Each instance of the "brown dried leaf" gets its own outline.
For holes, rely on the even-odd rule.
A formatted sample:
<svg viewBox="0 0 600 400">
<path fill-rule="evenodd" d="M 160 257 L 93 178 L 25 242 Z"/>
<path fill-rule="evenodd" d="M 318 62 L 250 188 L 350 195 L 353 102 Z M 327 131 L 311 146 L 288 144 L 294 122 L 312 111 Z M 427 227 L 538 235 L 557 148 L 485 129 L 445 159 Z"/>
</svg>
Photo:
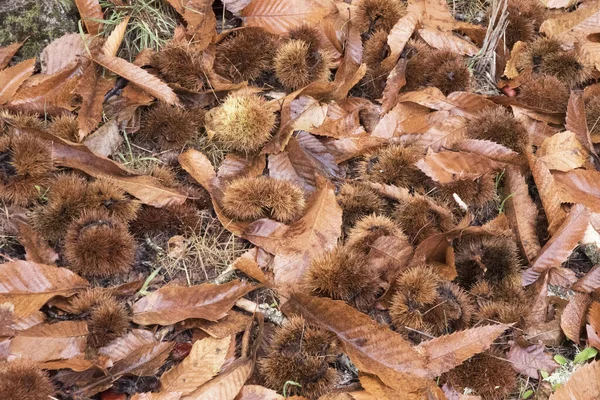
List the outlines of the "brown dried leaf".
<svg viewBox="0 0 600 400">
<path fill-rule="evenodd" d="M 275 391 L 258 385 L 245 385 L 241 390 L 238 397 L 235 399 L 240 400 L 282 400 L 285 398 L 280 395 Z"/>
<path fill-rule="evenodd" d="M 195 342 L 189 354 L 182 362 L 163 374 L 160 380 L 161 386 L 161 391 L 168 392 L 178 392 L 184 395 L 189 394 L 211 379 L 218 373 L 225 361 L 227 350 L 231 341 L 231 337 L 226 337 L 222 339 L 216 339 L 209 337 Z"/>
<path fill-rule="evenodd" d="M 23 42 L 16 42 L 4 47 L 0 47 L 0 70 L 4 69 L 9 63 L 12 58 L 23 44 Z"/>
<path fill-rule="evenodd" d="M 40 75 L 35 75 L 29 80 L 22 84 L 20 88 L 15 94 L 8 105 L 15 110 L 22 111 L 37 112 L 43 114 L 47 113 L 53 115 L 64 112 L 64 110 L 73 110 L 71 91 L 77 83 L 77 77 L 81 74 L 80 70 L 80 66 L 78 62 L 74 62 L 68 67 L 55 74 L 41 77 L 42 79 L 29 81 L 36 77 L 40 77 Z"/>
<path fill-rule="evenodd" d="M 184 320 L 180 325 L 183 329 L 198 328 L 213 338 L 220 339 L 228 337 L 244 331 L 251 322 L 252 320 L 252 316 L 234 310 L 230 310 L 227 316 L 216 322 L 208 321 L 200 319 Z"/>
<path fill-rule="evenodd" d="M 573 283 L 572 289 L 581 292 L 588 293 L 592 293 L 600 288 L 600 265 L 596 265 L 585 275 L 578 280 L 574 285 Z"/>
<path fill-rule="evenodd" d="M 138 393 L 134 394 L 131 400 L 178 400 L 182 397 L 180 393 L 160 393 L 149 392 L 145 393 Z"/>
<path fill-rule="evenodd" d="M 2 82 L 2 86 L 0 88 L 0 105 L 7 103 L 17 91 L 23 82 L 33 74 L 36 59 L 32 58 L 21 62 L 18 64 L 0 71 L 0 82 Z"/>
<path fill-rule="evenodd" d="M 573 132 L 569 131 L 566 131 L 556 134 L 548 138 L 544 141 L 536 154 L 539 160 L 545 163 L 548 168 L 552 170 L 557 170 L 565 172 L 576 168 L 583 167 L 586 163 L 589 156 L 588 152 L 582 145 Z"/>
<path fill-rule="evenodd" d="M 63 36 L 53 41 L 45 47 L 40 56 L 41 74 L 54 74 L 69 66 L 70 64 L 86 54 L 86 47 L 91 41 L 89 35 L 82 35 L 78 33 L 71 33 Z"/>
<path fill-rule="evenodd" d="M 595 152 L 586 121 L 585 106 L 583 98 L 583 93 L 580 91 L 572 91 L 569 100 L 566 117 L 566 123 L 565 125 L 566 129 L 574 133 L 580 142 L 590 153 L 594 154 Z"/>
<path fill-rule="evenodd" d="M 276 283 L 281 285 L 287 290 L 297 287 L 302 279 L 313 258 L 333 248 L 341 235 L 342 211 L 336 199 L 333 184 L 318 176 L 316 180 L 317 188 L 309 201 L 309 205 L 304 216 L 290 225 L 276 224 L 269 220 L 259 220 L 249 225 L 245 231 L 245 237 L 254 244 L 275 255 L 272 265 Z"/>
<path fill-rule="evenodd" d="M 600 172 L 592 170 L 583 170 L 579 169 L 566 172 L 557 172 L 553 174 L 555 180 L 557 184 L 561 189 L 560 195 L 562 202 L 579 203 L 586 205 L 594 212 L 600 212 Z"/>
<path fill-rule="evenodd" d="M 591 299 L 589 295 L 575 292 L 573 296 L 570 299 L 561 316 L 560 325 L 567 338 L 578 344 L 580 343 L 580 335 L 585 323 L 587 311 L 591 303 Z"/>
<path fill-rule="evenodd" d="M 48 132 L 32 129 L 23 129 L 52 143 L 53 157 L 57 164 L 82 171 L 94 177 L 108 177 L 119 187 L 144 203 L 156 207 L 162 207 L 172 204 L 182 204 L 187 197 L 171 188 L 164 187 L 156 178 L 149 176 L 136 175 L 125 169 L 119 164 L 107 158 L 99 156 L 90 151 L 85 145 L 72 143 L 52 135 Z"/>
<path fill-rule="evenodd" d="M 476 354 L 480 353 L 488 349 L 491 345 L 508 327 L 507 325 L 489 325 L 456 332 L 452 334 L 441 336 L 420 344 L 415 349 L 420 355 L 426 358 L 425 364 L 428 371 L 428 376 L 432 377 L 436 377 L 446 372 L 459 365 Z"/>
<path fill-rule="evenodd" d="M 290 139 L 285 151 L 274 155 L 269 155 L 269 175 L 274 178 L 291 181 L 304 188 L 305 192 L 310 193 L 316 189 L 316 180 L 315 176 L 319 174 L 329 179 L 334 179 L 339 178 L 340 174 L 339 168 L 333 156 L 321 142 L 314 136 L 306 132 L 301 131 Z"/>
<path fill-rule="evenodd" d="M 174 342 L 157 342 L 144 345 L 135 350 L 127 356 L 114 364 L 110 370 L 108 375 L 93 380 L 86 385 L 79 387 L 74 393 L 75 396 L 86 396 L 88 397 L 111 387 L 112 383 L 124 375 L 147 376 L 154 375 L 157 371 L 163 365 L 170 353 L 174 345 Z"/>
<path fill-rule="evenodd" d="M 394 68 L 387 78 L 385 87 L 382 96 L 382 113 L 386 114 L 397 104 L 400 91 L 406 84 L 406 59 L 400 59 L 396 64 Z"/>
<path fill-rule="evenodd" d="M 548 230 L 550 234 L 554 234 L 566 217 L 566 212 L 562 209 L 558 186 L 549 170 L 544 163 L 531 154 L 528 154 L 528 161 L 536 186 L 538 190 L 543 207 L 549 224 Z"/>
<path fill-rule="evenodd" d="M 212 321 L 216 321 L 226 316 L 236 300 L 256 288 L 256 286 L 237 280 L 222 285 L 218 285 L 206 283 L 189 287 L 179 286 L 166 286 L 138 300 L 132 307 L 134 322 L 143 325 L 151 325 L 156 324 L 167 325 L 192 318 L 200 318 Z"/>
<path fill-rule="evenodd" d="M 0 264 L 0 304 L 7 302 L 13 303 L 15 307 L 14 314 L 20 317 L 25 317 L 35 313 L 49 300 L 56 296 L 63 296 L 67 297 L 89 286 L 87 281 L 67 269 L 24 261 L 14 261 Z"/>
<path fill-rule="evenodd" d="M 551 269 L 560 267 L 563 262 L 567 259 L 583 237 L 589 223 L 590 217 L 590 211 L 585 207 L 577 203 L 571 210 L 563 223 L 556 232 L 540 251 L 538 255 L 531 265 L 523 274 L 523 285 L 529 285 L 536 281 L 542 273 Z"/>
<path fill-rule="evenodd" d="M 555 393 L 550 396 L 550 400 L 597 400 L 600 396 L 600 361 L 592 361 L 592 362 L 584 365 L 575 371 L 571 376 L 566 383 L 560 386 Z"/>
<path fill-rule="evenodd" d="M 10 354 L 20 357 L 29 359 L 36 362 L 40 362 L 64 359 L 69 359 L 83 354 L 86 346 L 88 330 L 86 321 L 63 321 L 52 324 L 41 324 L 20 332 L 18 336 L 12 339 L 10 346 Z"/>
<path fill-rule="evenodd" d="M 266 160 L 264 155 L 257 155 L 249 159 L 240 155 L 232 153 L 229 153 L 222 162 L 217 173 L 217 177 L 222 180 L 228 180 L 246 177 L 256 176 L 262 174 L 266 166 Z"/>
<path fill-rule="evenodd" d="M 182 400 L 201 400 L 205 399 L 224 400 L 234 400 L 253 371 L 254 364 L 252 360 L 243 358 L 235 361 L 227 370 L 192 393 L 182 398 Z"/>
<path fill-rule="evenodd" d="M 102 53 L 107 56 L 116 56 L 119 48 L 123 40 L 124 36 L 126 32 L 128 21 L 129 23 L 130 16 L 128 15 L 115 27 L 109 36 L 104 43 L 101 50 Z"/>
<path fill-rule="evenodd" d="M 169 0 L 169 3 L 175 7 L 178 12 L 182 15 L 187 24 L 187 34 L 194 39 L 194 44 L 200 50 L 205 49 L 210 43 L 212 39 L 216 34 L 216 17 L 212 8 L 213 0 Z"/>
<path fill-rule="evenodd" d="M 480 50 L 475 45 L 451 32 L 445 32 L 437 30 L 424 28 L 426 29 L 419 29 L 419 36 L 428 44 L 432 47 L 442 50 L 448 50 L 462 55 L 473 56 L 477 54 Z"/>
<path fill-rule="evenodd" d="M 113 154 L 124 141 L 120 133 L 118 123 L 113 119 L 111 119 L 91 134 L 84 139 L 83 144 L 94 153 L 104 157 L 108 157 Z"/>
<path fill-rule="evenodd" d="M 519 244 L 527 258 L 530 263 L 538 254 L 541 249 L 537 234 L 536 227 L 538 211 L 537 207 L 529 195 L 529 191 L 527 183 L 517 167 L 507 166 L 506 170 L 505 195 L 506 200 L 505 207 L 505 211 L 510 223 L 512 229 L 518 239 Z"/>
<path fill-rule="evenodd" d="M 99 349 L 98 353 L 108 358 L 114 363 L 125 358 L 140 348 L 147 345 L 159 343 L 158 342 L 151 331 L 140 329 L 135 329 L 121 337 L 116 339 L 107 345 Z"/>
<path fill-rule="evenodd" d="M 98 0 L 75 0 L 75 3 L 78 9 L 81 19 L 84 23 L 88 33 L 92 35 L 99 35 L 102 30 L 102 23 L 99 21 L 104 19 L 101 7 Z"/>
<path fill-rule="evenodd" d="M 280 34 L 286 33 L 289 29 L 294 27 L 303 23 L 310 25 L 321 21 L 327 16 L 337 11 L 334 2 L 327 0 L 298 0 L 294 1 L 280 0 L 254 0 L 241 11 L 241 16 L 245 26 L 254 26 L 261 27 L 273 33 Z"/>
<path fill-rule="evenodd" d="M 501 165 L 488 158 L 471 153 L 449 151 L 436 153 L 429 151 L 427 155 L 415 163 L 418 168 L 435 181 L 442 183 L 449 183 L 459 179 L 476 179 L 490 172 L 501 168 Z"/>
<path fill-rule="evenodd" d="M 82 101 L 77 117 L 79 133 L 79 141 L 84 138 L 95 129 L 102 119 L 103 110 L 102 105 L 104 101 L 105 94 L 113 87 L 115 80 L 106 78 L 97 72 L 97 68 L 95 64 L 91 63 L 85 69 L 81 78 L 74 90 L 73 93 L 80 96 Z"/>
<path fill-rule="evenodd" d="M 395 64 L 409 39 L 413 34 L 418 22 L 418 17 L 412 13 L 409 13 L 399 20 L 394 26 L 390 32 L 387 42 L 390 49 L 390 54 L 386 60 L 383 61 L 386 63 L 391 62 Z"/>
<path fill-rule="evenodd" d="M 542 344 L 534 344 L 523 348 L 518 342 L 514 342 L 511 347 L 507 355 L 508 360 L 511 362 L 513 367 L 516 371 L 533 379 L 539 379 L 539 371 L 541 370 L 551 373 L 559 366 L 554 360 L 552 354 L 548 353 L 544 345 Z"/>
<path fill-rule="evenodd" d="M 587 330 L 588 334 L 588 339 L 589 343 L 592 339 L 589 334 L 590 330 L 593 332 L 597 339 L 600 332 L 600 302 L 593 301 L 589 309 L 587 316 L 588 328 Z M 598 347 L 600 340 L 594 344 L 594 347 Z"/>
<path fill-rule="evenodd" d="M 125 78 L 132 83 L 136 85 L 151 95 L 168 104 L 177 105 L 180 103 L 177 96 L 167 84 L 158 78 L 152 75 L 143 69 L 123 59 L 117 57 L 109 56 L 99 53 L 94 56 L 94 61 L 112 72 Z"/>
<path fill-rule="evenodd" d="M 416 135 L 417 143 L 422 146 L 429 147 L 434 151 L 438 151 L 442 148 L 446 147 L 450 147 L 454 144 L 462 140 L 466 135 L 466 122 L 463 117 L 455 115 L 435 124 L 423 134 L 419 135 Z"/>
<path fill-rule="evenodd" d="M 59 256 L 49 245 L 37 231 L 33 230 L 28 223 L 17 221 L 16 223 L 18 228 L 19 236 L 19 241 L 25 249 L 26 255 L 26 260 L 36 263 L 50 265 L 55 265 L 55 262 L 58 260 Z"/>
<path fill-rule="evenodd" d="M 270 280 L 265 274 L 261 268 L 259 262 L 256 261 L 259 257 L 259 249 L 255 247 L 247 251 L 241 256 L 239 257 L 232 263 L 232 267 L 240 271 L 261 283 L 269 283 Z M 264 254 L 268 254 L 263 251 L 262 252 Z"/>
<path fill-rule="evenodd" d="M 342 301 L 335 301 L 328 298 L 318 298 L 295 292 L 283 307 L 285 313 L 293 312 L 301 315 L 308 320 L 336 334 L 343 344 L 345 352 L 360 371 L 376 375 L 387 385 L 395 387 L 400 386 L 404 388 L 406 392 L 412 392 L 430 386 L 429 381 L 423 378 L 429 375 L 428 367 L 425 362 L 425 358 L 416 351 L 398 334 L 386 327 L 378 324 L 370 318 Z"/>
</svg>

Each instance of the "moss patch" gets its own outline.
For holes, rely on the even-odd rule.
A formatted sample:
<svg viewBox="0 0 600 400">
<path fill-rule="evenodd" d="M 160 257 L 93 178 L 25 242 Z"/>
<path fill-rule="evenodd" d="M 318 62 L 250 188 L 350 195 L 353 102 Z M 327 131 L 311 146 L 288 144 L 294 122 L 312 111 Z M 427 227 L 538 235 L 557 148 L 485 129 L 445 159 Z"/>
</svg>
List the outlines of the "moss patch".
<svg viewBox="0 0 600 400">
<path fill-rule="evenodd" d="M 0 5 L 0 21 L 4 21 L 0 26 L 0 46 L 5 46 L 12 43 L 27 40 L 17 55 L 15 61 L 26 59 L 39 56 L 42 49 L 53 40 L 67 33 L 73 33 L 78 31 L 77 22 L 78 18 L 77 11 L 72 1 L 60 0 L 13 0 Z"/>
</svg>

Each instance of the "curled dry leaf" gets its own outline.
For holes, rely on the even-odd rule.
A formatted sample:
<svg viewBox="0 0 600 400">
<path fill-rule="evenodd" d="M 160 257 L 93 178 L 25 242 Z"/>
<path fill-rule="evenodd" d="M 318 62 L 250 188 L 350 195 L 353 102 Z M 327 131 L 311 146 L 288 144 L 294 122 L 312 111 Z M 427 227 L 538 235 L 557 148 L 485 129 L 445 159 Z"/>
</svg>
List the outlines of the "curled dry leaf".
<svg viewBox="0 0 600 400">
<path fill-rule="evenodd" d="M 124 141 L 120 133 L 118 124 L 115 119 L 111 119 L 91 134 L 84 139 L 83 144 L 95 154 L 105 157 L 109 157 Z"/>
<path fill-rule="evenodd" d="M 41 324 L 20 332 L 16 337 L 12 339 L 10 346 L 10 351 L 11 355 L 22 358 L 26 358 L 36 362 L 40 362 L 65 359 L 69 359 L 83 354 L 86 346 L 88 330 L 87 325 L 85 321 L 63 321 L 52 324 Z"/>
<path fill-rule="evenodd" d="M 558 268 L 567 259 L 583 237 L 589 223 L 590 217 L 590 211 L 585 207 L 577 203 L 571 210 L 562 224 L 547 243 L 543 246 L 538 255 L 531 265 L 523 274 L 523 285 L 529 285 L 536 281 L 543 272 L 548 271 L 552 268 Z"/>
<path fill-rule="evenodd" d="M 229 310 L 227 316 L 215 322 L 199 319 L 186 320 L 181 323 L 181 327 L 185 329 L 196 328 L 201 330 L 210 336 L 217 339 L 222 339 L 244 331 L 249 326 L 252 321 L 252 316 L 244 313 L 233 310 Z"/>
<path fill-rule="evenodd" d="M 600 398 L 600 361 L 592 361 L 592 362 L 584 365 L 575 371 L 571 376 L 567 382 L 559 387 L 555 393 L 550 396 L 550 400 L 594 400 Z"/>
<path fill-rule="evenodd" d="M 424 147 L 429 147 L 434 151 L 438 151 L 443 148 L 448 148 L 460 141 L 466 136 L 466 120 L 460 116 L 453 115 L 448 118 L 436 123 L 432 126 L 424 133 L 415 137 L 418 144 Z"/>
<path fill-rule="evenodd" d="M 318 139 L 309 133 L 301 131 L 295 136 L 291 137 L 286 148 L 283 152 L 273 155 L 269 155 L 269 175 L 274 178 L 292 181 L 309 193 L 313 192 L 316 188 L 316 175 L 321 175 L 329 179 L 339 178 L 340 171 L 334 157 Z"/>
<path fill-rule="evenodd" d="M 90 35 L 82 35 L 78 33 L 71 33 L 54 40 L 50 44 L 45 47 L 40 56 L 41 74 L 54 74 L 65 68 L 70 64 L 86 54 L 86 48 L 91 42 Z"/>
<path fill-rule="evenodd" d="M 195 342 L 188 356 L 179 364 L 163 374 L 160 380 L 161 384 L 161 391 L 166 392 L 177 392 L 185 395 L 192 392 L 211 379 L 218 373 L 225 361 L 227 350 L 231 341 L 231 336 L 220 339 L 216 339 L 209 337 Z"/>
<path fill-rule="evenodd" d="M 128 15 L 115 27 L 109 36 L 104 43 L 101 50 L 102 53 L 108 56 L 116 56 L 119 48 L 123 40 L 124 36 L 126 32 L 128 21 L 129 23 L 130 16 Z"/>
<path fill-rule="evenodd" d="M 166 286 L 142 298 L 133 305 L 133 321 L 138 324 L 149 325 L 156 324 L 167 325 L 192 318 L 200 318 L 212 321 L 216 321 L 226 316 L 236 300 L 253 290 L 257 287 L 239 280 L 235 280 L 222 285 L 217 285 L 206 283 L 199 285 L 187 287 L 181 286 Z"/>
<path fill-rule="evenodd" d="M 204 399 L 227 400 L 231 400 L 235 399 L 241 389 L 252 373 L 254 365 L 253 360 L 242 358 L 237 360 L 225 371 L 189 395 L 182 397 L 182 400 L 200 400 Z"/>
<path fill-rule="evenodd" d="M 517 167 L 507 166 L 506 171 L 505 194 L 506 201 L 505 206 L 505 211 L 510 223 L 511 228 L 518 239 L 519 244 L 529 263 L 536 257 L 540 250 L 540 244 L 537 235 L 536 227 L 538 211 L 537 207 L 530 196 L 528 186 L 524 178 Z"/>
<path fill-rule="evenodd" d="M 180 393 L 160 393 L 149 392 L 145 393 L 138 393 L 134 394 L 131 400 L 178 400 L 182 397 Z"/>
<path fill-rule="evenodd" d="M 139 329 L 135 329 L 121 337 L 116 339 L 107 345 L 99 349 L 98 353 L 108 358 L 114 363 L 125 358 L 140 348 L 147 345 L 159 343 L 158 342 L 151 331 Z"/>
<path fill-rule="evenodd" d="M 429 375 L 428 367 L 423 356 L 416 351 L 398 334 L 392 331 L 387 327 L 379 325 L 369 317 L 341 301 L 335 301 L 328 298 L 318 298 L 299 293 L 291 295 L 290 299 L 283 307 L 285 312 L 291 312 L 301 315 L 308 320 L 336 334 L 343 345 L 345 352 L 360 371 L 376 375 L 386 384 L 393 387 L 401 387 L 408 393 L 417 391 L 430 386 L 432 382 L 424 378 Z"/>
<path fill-rule="evenodd" d="M 102 22 L 101 22 L 104 18 L 101 7 L 98 0 L 75 0 L 75 3 L 78 9 L 80 16 L 84 23 L 86 28 L 87 32 L 92 35 L 97 35 L 101 33 L 102 27 Z"/>
<path fill-rule="evenodd" d="M 396 64 L 394 68 L 387 78 L 385 87 L 382 96 L 382 113 L 387 113 L 397 104 L 400 91 L 406 84 L 406 60 L 400 59 Z"/>
<path fill-rule="evenodd" d="M 565 131 L 556 134 L 548 138 L 544 141 L 536 154 L 539 160 L 545 163 L 548 168 L 552 170 L 557 170 L 565 172 L 584 166 L 587 162 L 589 154 L 587 150 L 582 145 L 573 132 L 569 131 Z"/>
<path fill-rule="evenodd" d="M 33 74 L 36 59 L 33 58 L 28 60 L 23 61 L 18 64 L 0 71 L 0 82 L 2 82 L 2 87 L 0 87 L 0 105 L 4 104 L 9 101 L 19 88 L 23 82 Z"/>
<path fill-rule="evenodd" d="M 585 323 L 587 311 L 591 303 L 591 299 L 588 294 L 578 293 L 576 292 L 570 299 L 561 316 L 561 320 L 560 325 L 567 338 L 568 338 L 577 344 L 580 342 L 580 335 Z"/>
<path fill-rule="evenodd" d="M 280 395 L 275 391 L 258 385 L 246 385 L 240 390 L 237 400 L 282 400 L 285 398 Z"/>
<path fill-rule="evenodd" d="M 244 235 L 249 241 L 275 255 L 272 266 L 274 275 L 275 283 L 281 285 L 281 289 L 290 290 L 299 285 L 313 258 L 333 248 L 341 235 L 342 211 L 336 199 L 333 185 L 321 177 L 317 176 L 316 181 L 317 187 L 308 203 L 309 205 L 303 217 L 289 225 L 277 224 L 270 220 L 265 219 L 254 222 L 246 228 Z"/>
<path fill-rule="evenodd" d="M 471 153 L 450 151 L 435 153 L 430 150 L 425 157 L 416 162 L 416 166 L 427 175 L 437 182 L 444 183 L 449 183 L 459 179 L 476 179 L 494 170 L 500 169 L 501 165 L 488 158 Z"/>
<path fill-rule="evenodd" d="M 533 379 L 539 379 L 539 371 L 545 371 L 550 374 L 559 366 L 554 360 L 552 354 L 548 353 L 544 345 L 540 343 L 531 345 L 524 347 L 514 341 L 507 355 L 508 360 L 511 362 L 513 367 L 516 371 Z"/>
<path fill-rule="evenodd" d="M 78 388 L 74 393 L 75 396 L 91 396 L 111 387 L 112 383 L 124 375 L 147 376 L 154 375 L 160 367 L 164 364 L 174 345 L 174 342 L 156 342 L 144 345 L 138 348 L 127 356 L 114 364 L 109 371 L 108 375 L 94 379 L 87 384 Z"/>
<path fill-rule="evenodd" d="M 486 326 L 476 327 L 435 338 L 429 341 L 420 344 L 415 349 L 420 355 L 426 358 L 426 366 L 429 377 L 436 377 L 446 372 L 459 365 L 476 354 L 480 353 L 488 349 L 491 345 L 509 326 L 500 324 Z"/>
<path fill-rule="evenodd" d="M 553 235 L 563 222 L 566 216 L 565 212 L 562 208 L 562 203 L 559 194 L 559 188 L 548 168 L 544 163 L 531 154 L 528 154 L 528 161 L 532 175 L 534 180 L 549 224 L 548 232 Z"/>
<path fill-rule="evenodd" d="M 596 265 L 585 275 L 578 280 L 572 287 L 574 291 L 575 290 L 586 293 L 591 293 L 595 291 L 600 288 L 600 265 Z"/>
<path fill-rule="evenodd" d="M 402 18 L 395 24 L 391 30 L 387 40 L 388 45 L 390 48 L 390 54 L 384 62 L 389 62 L 396 63 L 406 44 L 413 34 L 418 22 L 418 16 L 412 13 L 409 13 Z"/>
<path fill-rule="evenodd" d="M 319 22 L 329 15 L 337 11 L 334 3 L 329 0 L 299 0 L 295 1 L 279 0 L 254 0 L 240 12 L 245 26 L 254 26 L 261 27 L 271 32 L 280 34 L 285 33 L 291 28 L 303 23 L 308 24 L 313 24 Z"/>
<path fill-rule="evenodd" d="M 12 58 L 23 44 L 23 42 L 16 42 L 4 47 L 0 47 L 0 70 L 4 69 L 9 63 Z"/>
<path fill-rule="evenodd" d="M 572 91 L 570 96 L 567 110 L 565 126 L 567 130 L 574 132 L 577 138 L 581 143 L 590 153 L 595 154 L 594 148 L 587 125 L 584 100 L 582 91 Z"/>
<path fill-rule="evenodd" d="M 8 104 L 11 108 L 18 111 L 33 112 L 44 114 L 56 115 L 62 113 L 66 110 L 73 111 L 71 91 L 77 83 L 77 79 L 81 73 L 79 61 L 75 61 L 61 71 L 51 75 L 44 77 L 41 81 L 37 80 L 30 86 L 27 80 L 19 89 Z"/>
<path fill-rule="evenodd" d="M 47 241 L 43 239 L 41 235 L 31 227 L 28 223 L 20 221 L 16 221 L 19 235 L 18 239 L 25 249 L 26 254 L 25 255 L 26 260 L 37 263 L 49 265 L 55 265 L 56 261 L 58 260 L 59 256 L 49 245 Z"/>
<path fill-rule="evenodd" d="M 24 261 L 14 261 L 0 264 L 0 303 L 10 302 L 15 305 L 14 312 L 16 316 L 24 317 L 36 313 L 47 301 L 56 296 L 63 296 L 67 297 L 89 286 L 88 282 L 71 271 L 67 269 Z"/>
<path fill-rule="evenodd" d="M 217 174 L 217 178 L 224 180 L 230 180 L 239 178 L 256 176 L 262 174 L 266 166 L 266 159 L 264 155 L 258 155 L 251 158 L 245 157 L 233 153 L 229 153 L 225 158 L 219 167 Z"/>
<path fill-rule="evenodd" d="M 445 32 L 433 29 L 426 29 L 419 29 L 419 36 L 428 44 L 436 49 L 447 50 L 463 55 L 470 56 L 474 56 L 480 51 L 475 45 L 456 35 L 451 32 Z"/>
<path fill-rule="evenodd" d="M 600 212 L 600 172 L 592 170 L 586 170 L 579 169 L 566 172 L 557 172 L 553 174 L 555 180 L 558 186 L 562 189 L 560 194 L 562 202 L 576 203 L 580 203 L 585 205 L 595 212 Z"/>
<path fill-rule="evenodd" d="M 187 197 L 173 189 L 163 187 L 156 178 L 149 176 L 136 175 L 127 170 L 117 163 L 107 158 L 96 155 L 84 145 L 69 142 L 44 131 L 32 129 L 23 129 L 28 132 L 52 143 L 53 158 L 57 164 L 82 171 L 96 178 L 103 177 L 109 178 L 119 187 L 144 203 L 156 207 L 162 207 L 172 204 L 182 204 Z"/>
<path fill-rule="evenodd" d="M 79 133 L 79 139 L 81 140 L 89 134 L 101 122 L 103 110 L 102 107 L 105 95 L 113 86 L 116 80 L 103 77 L 97 70 L 97 66 L 91 62 L 85 69 L 80 80 L 75 88 L 73 93 L 80 96 L 82 100 L 77 117 L 77 121 Z"/>
<path fill-rule="evenodd" d="M 200 50 L 205 49 L 210 43 L 216 32 L 216 18 L 212 6 L 213 1 L 209 0 L 167 0 L 182 16 L 188 25 L 186 31 L 188 36 L 194 38 L 194 44 Z"/>
<path fill-rule="evenodd" d="M 177 96 L 167 84 L 158 78 L 152 75 L 143 69 L 123 59 L 99 53 L 94 55 L 93 60 L 105 68 L 123 77 L 156 98 L 168 104 L 177 105 L 180 103 Z"/>
</svg>

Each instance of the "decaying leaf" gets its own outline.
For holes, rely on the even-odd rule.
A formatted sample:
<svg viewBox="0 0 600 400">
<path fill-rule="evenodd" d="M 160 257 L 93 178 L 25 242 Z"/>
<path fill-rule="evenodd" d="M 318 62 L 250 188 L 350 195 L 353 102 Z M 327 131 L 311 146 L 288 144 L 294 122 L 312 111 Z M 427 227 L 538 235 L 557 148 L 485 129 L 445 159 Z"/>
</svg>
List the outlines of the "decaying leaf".
<svg viewBox="0 0 600 400">
<path fill-rule="evenodd" d="M 501 165 L 486 157 L 479 156 L 475 154 L 462 152 L 451 152 L 450 151 L 436 153 L 430 152 L 422 159 L 415 163 L 423 172 L 434 180 L 443 183 L 449 183 L 459 179 L 475 179 L 494 170 L 500 169 Z"/>
<path fill-rule="evenodd" d="M 138 324 L 149 325 L 154 324 L 167 325 L 192 318 L 201 318 L 211 321 L 215 321 L 225 317 L 237 299 L 256 288 L 256 286 L 237 280 L 221 285 L 216 285 L 207 283 L 190 287 L 180 286 L 166 286 L 142 298 L 133 305 L 133 321 Z"/>
<path fill-rule="evenodd" d="M 545 163 L 548 168 L 552 170 L 567 171 L 584 166 L 587 162 L 588 154 L 587 150 L 581 144 L 574 133 L 569 131 L 566 131 L 556 134 L 546 139 L 538 150 L 537 155 L 539 160 Z"/>
<path fill-rule="evenodd" d="M 592 170 L 586 170 L 578 169 L 565 172 L 557 172 L 553 174 L 555 180 L 557 184 L 561 189 L 560 194 L 562 201 L 583 204 L 590 208 L 593 212 L 600 212 L 600 172 Z"/>
<path fill-rule="evenodd" d="M 567 337 L 575 343 L 580 343 L 580 335 L 585 323 L 585 318 L 588 308 L 591 303 L 591 300 L 588 294 L 575 293 L 570 299 L 561 316 L 560 326 Z"/>
</svg>

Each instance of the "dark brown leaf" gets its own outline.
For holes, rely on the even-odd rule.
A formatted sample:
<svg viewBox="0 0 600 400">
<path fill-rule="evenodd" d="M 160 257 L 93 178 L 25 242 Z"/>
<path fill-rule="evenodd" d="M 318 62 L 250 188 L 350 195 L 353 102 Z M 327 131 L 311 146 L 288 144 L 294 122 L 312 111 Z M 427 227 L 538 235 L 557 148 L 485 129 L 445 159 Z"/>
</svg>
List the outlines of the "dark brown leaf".
<svg viewBox="0 0 600 400">
<path fill-rule="evenodd" d="M 591 139 L 586 120 L 585 106 L 583 99 L 583 93 L 580 91 L 571 91 L 571 95 L 569 100 L 566 117 L 566 123 L 565 125 L 566 129 L 574 133 L 579 141 L 590 153 L 595 154 L 594 146 Z"/>
<path fill-rule="evenodd" d="M 113 87 L 115 80 L 106 78 L 98 74 L 96 64 L 90 63 L 85 69 L 81 78 L 73 93 L 81 96 L 82 102 L 77 117 L 80 141 L 95 129 L 102 119 L 102 106 L 105 94 Z"/>
<path fill-rule="evenodd" d="M 21 221 L 16 222 L 18 228 L 19 236 L 19 240 L 25 249 L 26 253 L 26 260 L 31 262 L 49 265 L 55 265 L 55 262 L 58 260 L 59 256 L 48 244 L 37 231 L 33 230 L 29 224 Z"/>
<path fill-rule="evenodd" d="M 237 280 L 221 285 L 217 285 L 206 283 L 199 285 L 187 287 L 183 286 L 166 286 L 138 300 L 132 307 L 134 323 L 149 325 L 157 324 L 168 325 L 191 318 L 200 318 L 212 321 L 216 321 L 226 316 L 236 300 L 256 288 L 256 286 Z"/>
</svg>

